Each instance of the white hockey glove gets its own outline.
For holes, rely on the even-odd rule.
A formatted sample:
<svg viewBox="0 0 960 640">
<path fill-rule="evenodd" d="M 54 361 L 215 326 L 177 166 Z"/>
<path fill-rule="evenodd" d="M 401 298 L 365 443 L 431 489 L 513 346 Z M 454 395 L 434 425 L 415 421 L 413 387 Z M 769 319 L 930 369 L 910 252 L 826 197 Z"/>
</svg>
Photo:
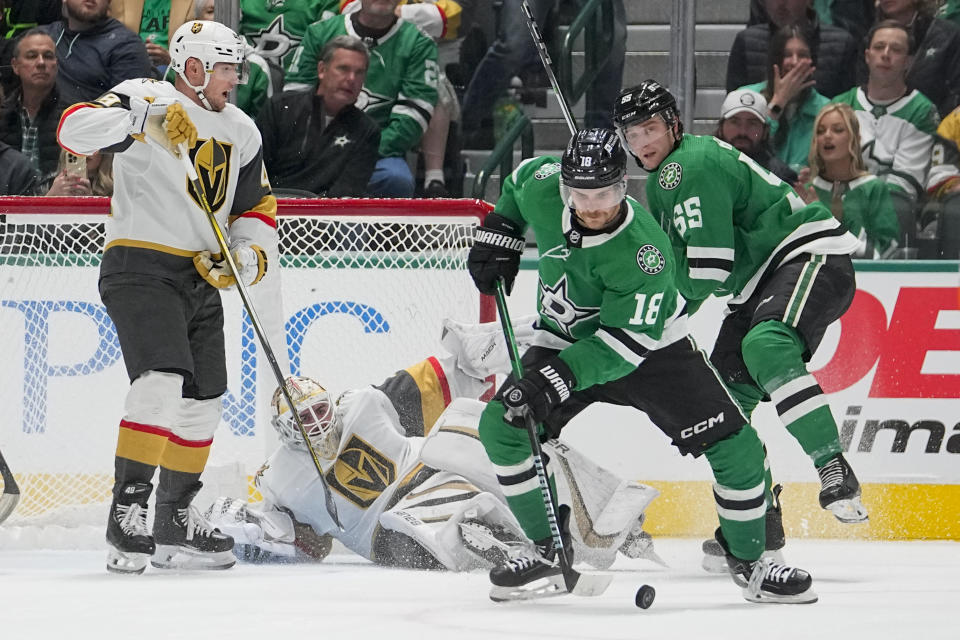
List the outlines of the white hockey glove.
<svg viewBox="0 0 960 640">
<path fill-rule="evenodd" d="M 238 243 L 231 252 L 239 270 L 240 279 L 245 285 L 250 286 L 260 281 L 267 271 L 267 257 L 265 251 L 257 245 Z M 217 288 L 228 288 L 234 286 L 237 280 L 229 265 L 225 259 L 214 259 L 210 251 L 203 251 L 194 256 L 193 261 L 198 272 L 208 283 Z"/>
<path fill-rule="evenodd" d="M 144 136 L 175 155 L 179 154 L 179 145 L 186 142 L 188 149 L 197 142 L 197 130 L 182 104 L 170 98 L 137 97 L 133 95 L 130 99 L 130 108 L 128 133 L 133 136 Z"/>
<path fill-rule="evenodd" d="M 457 358 L 457 367 L 468 375 L 482 379 L 495 374 L 505 374 L 510 372 L 511 368 L 509 357 L 500 322 L 494 322 L 475 324 L 463 324 L 447 318 L 443 320 L 441 344 L 449 353 Z M 521 353 L 531 343 L 534 333 L 533 326 L 538 316 L 530 315 L 513 320 L 514 335 Z"/>
</svg>

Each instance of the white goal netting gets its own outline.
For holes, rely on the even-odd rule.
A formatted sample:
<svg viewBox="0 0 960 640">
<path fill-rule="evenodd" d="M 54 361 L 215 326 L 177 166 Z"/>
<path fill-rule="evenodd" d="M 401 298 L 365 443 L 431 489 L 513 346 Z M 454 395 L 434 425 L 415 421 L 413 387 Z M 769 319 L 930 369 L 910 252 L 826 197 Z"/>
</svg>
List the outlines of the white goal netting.
<svg viewBox="0 0 960 640">
<path fill-rule="evenodd" d="M 110 497 L 116 436 L 128 384 L 115 331 L 98 295 L 97 283 L 107 206 L 106 199 L 0 198 L 0 398 L 0 447 L 23 493 L 19 506 L 0 528 L 0 547 L 58 547 L 65 527 L 76 542 L 84 538 L 71 528 L 93 526 L 99 543 Z M 480 201 L 354 200 L 282 201 L 279 218 L 279 258 L 272 261 L 266 278 L 280 278 L 284 309 L 274 309 L 251 289 L 254 304 L 281 364 L 295 374 L 313 376 L 334 392 L 380 382 L 383 377 L 438 352 L 442 318 L 449 317 L 462 321 L 494 320 L 491 306 L 478 295 L 465 268 L 473 228 L 490 208 Z M 231 495 L 248 491 L 247 482 L 276 443 L 269 422 L 268 402 L 276 384 L 236 291 L 223 293 L 229 382 L 222 423 L 216 433 L 203 491 Z"/>
</svg>

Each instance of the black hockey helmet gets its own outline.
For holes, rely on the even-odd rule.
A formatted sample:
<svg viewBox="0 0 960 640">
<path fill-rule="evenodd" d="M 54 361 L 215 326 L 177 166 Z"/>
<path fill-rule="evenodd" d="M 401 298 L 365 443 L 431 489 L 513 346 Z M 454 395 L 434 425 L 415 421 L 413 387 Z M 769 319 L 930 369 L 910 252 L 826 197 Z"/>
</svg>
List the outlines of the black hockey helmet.
<svg viewBox="0 0 960 640">
<path fill-rule="evenodd" d="M 579 131 L 570 141 L 561 161 L 561 174 L 562 182 L 566 187 L 588 189 L 600 188 L 622 182 L 626 171 L 627 157 L 617 134 L 612 130 L 601 128 L 590 128 Z"/>
<path fill-rule="evenodd" d="M 679 135 L 683 134 L 683 126 L 675 97 L 664 87 L 654 80 L 648 79 L 636 86 L 622 91 L 614 106 L 614 122 L 617 128 L 622 132 L 623 128 L 632 124 L 646 121 L 659 115 L 670 128 L 675 124 L 679 125 Z"/>
</svg>

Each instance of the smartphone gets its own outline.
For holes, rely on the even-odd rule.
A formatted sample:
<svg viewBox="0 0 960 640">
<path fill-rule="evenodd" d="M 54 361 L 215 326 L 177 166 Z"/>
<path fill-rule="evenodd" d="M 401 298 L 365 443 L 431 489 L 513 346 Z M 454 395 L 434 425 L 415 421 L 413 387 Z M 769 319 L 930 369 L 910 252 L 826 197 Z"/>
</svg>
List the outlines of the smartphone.
<svg viewBox="0 0 960 640">
<path fill-rule="evenodd" d="M 70 153 L 66 153 L 65 170 L 68 175 L 75 176 L 79 178 L 87 178 L 86 161 L 86 156 L 80 156 Z"/>
</svg>

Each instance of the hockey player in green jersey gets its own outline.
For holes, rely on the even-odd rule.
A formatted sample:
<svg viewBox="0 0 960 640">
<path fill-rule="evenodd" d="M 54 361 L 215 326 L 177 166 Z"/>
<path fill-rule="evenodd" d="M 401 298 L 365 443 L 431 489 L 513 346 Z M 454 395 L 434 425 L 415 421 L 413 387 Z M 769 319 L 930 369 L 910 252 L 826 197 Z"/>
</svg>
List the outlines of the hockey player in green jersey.
<svg viewBox="0 0 960 640">
<path fill-rule="evenodd" d="M 495 210 L 478 229 L 467 263 L 479 291 L 490 295 L 501 278 L 509 291 L 517 274 L 527 228 L 534 230 L 539 246 L 539 313 L 532 345 L 522 359 L 524 374 L 519 381 L 510 375 L 482 414 L 479 433 L 510 507 L 533 545 L 529 553 L 491 570 L 492 596 L 504 600 L 541 594 L 544 578 L 554 590 L 564 590 L 524 422 L 528 413 L 546 436 L 556 436 L 567 422 L 592 403 L 602 402 L 635 407 L 645 412 L 683 454 L 705 455 L 715 475 L 714 489 L 720 523 L 718 534 L 728 549 L 732 575 L 750 602 L 814 602 L 809 573 L 760 557 L 764 551 L 766 496 L 763 445 L 705 357 L 687 335 L 685 307 L 675 284 L 675 262 L 666 236 L 653 219 L 636 201 L 626 196 L 626 155 L 614 131 L 588 128 L 574 137 L 560 162 L 550 156 L 526 160 L 506 181 Z"/>
<path fill-rule="evenodd" d="M 710 295 L 732 295 L 710 359 L 748 416 L 762 399 L 774 401 L 779 417 L 813 462 L 821 480 L 820 504 L 843 522 L 861 522 L 867 519 L 858 480 L 843 455 L 836 423 L 824 394 L 806 366 L 828 326 L 847 310 L 855 293 L 855 276 L 849 255 L 859 244 L 820 201 L 807 205 L 791 188 L 740 151 L 710 136 L 685 135 L 674 97 L 656 81 L 649 80 L 622 92 L 616 104 L 614 117 L 619 133 L 642 168 L 651 173 L 646 185 L 649 208 L 669 237 L 677 267 L 677 285 L 693 311 Z"/>
</svg>

